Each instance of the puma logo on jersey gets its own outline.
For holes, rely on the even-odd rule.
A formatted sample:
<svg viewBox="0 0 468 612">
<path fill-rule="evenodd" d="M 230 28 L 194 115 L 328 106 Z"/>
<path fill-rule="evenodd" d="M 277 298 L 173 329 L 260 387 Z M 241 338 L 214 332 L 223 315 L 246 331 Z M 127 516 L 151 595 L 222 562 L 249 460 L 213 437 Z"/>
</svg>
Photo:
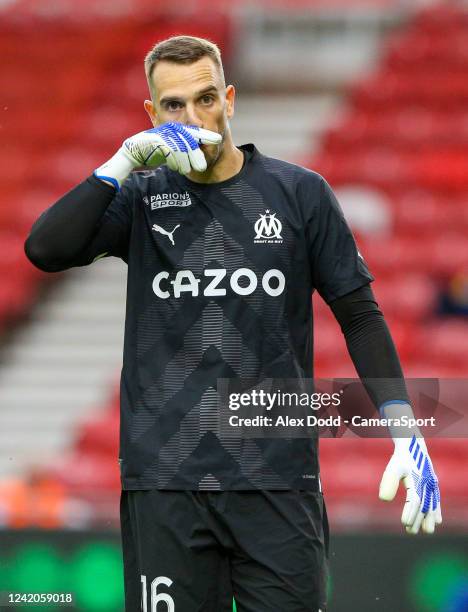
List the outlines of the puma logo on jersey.
<svg viewBox="0 0 468 612">
<path fill-rule="evenodd" d="M 152 229 L 155 231 L 167 236 L 170 240 L 173 246 L 175 243 L 173 238 L 173 234 L 175 230 L 179 227 L 180 227 L 180 224 L 176 225 L 171 232 L 168 231 L 156 224 L 153 224 Z"/>
<path fill-rule="evenodd" d="M 199 286 L 203 279 L 196 277 L 191 270 L 178 270 L 173 280 L 169 280 L 170 273 L 166 271 L 159 272 L 153 279 L 152 288 L 157 297 L 165 299 L 172 297 L 179 298 L 182 293 L 188 293 L 195 297 L 201 294 Z M 229 279 L 229 286 L 234 293 L 244 296 L 252 294 L 257 288 L 259 280 L 255 272 L 248 268 L 239 268 L 233 272 Z M 204 287 L 202 295 L 212 297 L 225 296 L 227 292 L 226 286 L 222 286 L 227 273 L 227 269 L 220 268 L 216 269 L 207 269 L 203 270 L 203 277 L 212 279 Z M 268 269 L 263 275 L 260 281 L 263 289 L 267 294 L 274 297 L 279 296 L 285 289 L 285 276 L 279 269 Z"/>
</svg>

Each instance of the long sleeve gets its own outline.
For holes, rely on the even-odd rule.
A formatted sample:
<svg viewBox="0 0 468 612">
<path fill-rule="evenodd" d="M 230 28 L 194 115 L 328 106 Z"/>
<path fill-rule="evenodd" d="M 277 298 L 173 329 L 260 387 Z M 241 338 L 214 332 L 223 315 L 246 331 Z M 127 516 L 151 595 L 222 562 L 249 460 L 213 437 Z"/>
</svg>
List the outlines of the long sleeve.
<svg viewBox="0 0 468 612">
<path fill-rule="evenodd" d="M 41 214 L 33 225 L 25 244 L 25 253 L 33 264 L 44 271 L 53 272 L 59 271 L 75 266 L 87 265 L 99 257 L 111 255 L 120 257 L 126 261 L 132 217 L 129 180 L 118 194 L 112 186 L 109 186 L 92 175 L 67 193 Z"/>
<path fill-rule="evenodd" d="M 386 401 L 398 400 L 410 402 L 397 351 L 382 312 L 379 308 L 370 286 L 366 285 L 331 302 L 329 306 L 340 325 L 346 341 L 349 353 L 360 377 L 362 379 L 371 398 L 378 409 Z"/>
</svg>

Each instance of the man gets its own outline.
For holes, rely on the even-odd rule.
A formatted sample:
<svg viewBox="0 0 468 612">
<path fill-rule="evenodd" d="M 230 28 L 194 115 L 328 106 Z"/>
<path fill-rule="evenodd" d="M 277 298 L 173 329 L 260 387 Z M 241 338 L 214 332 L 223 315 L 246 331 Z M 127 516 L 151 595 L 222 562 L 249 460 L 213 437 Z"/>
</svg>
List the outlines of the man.
<svg viewBox="0 0 468 612">
<path fill-rule="evenodd" d="M 229 123 L 234 114 L 235 88 L 226 86 L 218 47 L 206 40 L 180 35 L 158 43 L 148 54 L 144 63 L 152 99 L 143 103 L 154 127 L 127 139 L 115 155 L 39 217 L 25 244 L 27 256 L 42 270 L 54 271 L 89 264 L 101 256 L 120 256 L 128 265 L 127 309 L 121 389 L 120 469 L 122 482 L 121 515 L 127 612 L 160 608 L 184 612 L 222 612 L 230 609 L 233 594 L 239 612 L 297 612 L 326 610 L 328 527 L 320 482 L 316 437 L 264 436 L 254 438 L 231 435 L 225 426 L 217 381 L 312 378 L 312 290 L 317 289 L 339 320 L 360 377 L 368 379 L 390 379 L 383 385 L 366 384 L 372 399 L 385 415 L 411 411 L 395 347 L 369 285 L 373 279 L 360 255 L 334 195 L 323 177 L 309 170 L 262 155 L 253 145 L 234 146 Z M 392 499 L 403 476 L 409 493 L 402 521 L 415 534 L 421 525 L 430 533 L 440 518 L 437 483 L 423 440 L 419 438 L 416 465 L 410 438 L 395 438 L 395 451 L 381 483 L 381 498 Z M 141 165 L 150 171 L 130 173 Z"/>
</svg>

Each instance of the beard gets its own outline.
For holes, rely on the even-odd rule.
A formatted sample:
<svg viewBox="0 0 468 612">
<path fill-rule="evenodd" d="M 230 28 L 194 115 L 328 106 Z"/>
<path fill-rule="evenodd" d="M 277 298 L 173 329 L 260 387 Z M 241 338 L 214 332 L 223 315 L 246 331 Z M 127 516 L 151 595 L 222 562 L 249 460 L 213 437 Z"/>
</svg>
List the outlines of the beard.
<svg viewBox="0 0 468 612">
<path fill-rule="evenodd" d="M 207 164 L 207 170 L 212 168 L 218 161 L 223 151 L 224 145 L 224 141 L 227 127 L 225 127 L 222 133 L 222 139 L 220 143 L 216 145 L 202 145 L 202 150 L 205 156 Z"/>
</svg>

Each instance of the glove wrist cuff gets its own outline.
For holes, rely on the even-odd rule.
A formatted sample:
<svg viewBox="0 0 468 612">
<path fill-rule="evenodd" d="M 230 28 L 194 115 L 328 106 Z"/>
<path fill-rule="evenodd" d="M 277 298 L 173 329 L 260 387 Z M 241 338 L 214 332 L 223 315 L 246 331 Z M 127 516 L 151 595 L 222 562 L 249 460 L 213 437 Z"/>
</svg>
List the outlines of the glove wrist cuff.
<svg viewBox="0 0 468 612">
<path fill-rule="evenodd" d="M 388 430 L 396 446 L 403 446 L 408 447 L 414 434 L 418 440 L 424 441 L 420 430 L 415 421 L 415 417 L 411 406 L 407 402 L 399 401 L 387 402 L 380 407 L 380 411 L 381 417 L 388 420 Z"/>
<path fill-rule="evenodd" d="M 135 167 L 135 165 L 120 148 L 109 160 L 95 170 L 94 175 L 99 179 L 108 181 L 114 185 L 117 191 L 119 191 L 123 183 Z"/>
</svg>

